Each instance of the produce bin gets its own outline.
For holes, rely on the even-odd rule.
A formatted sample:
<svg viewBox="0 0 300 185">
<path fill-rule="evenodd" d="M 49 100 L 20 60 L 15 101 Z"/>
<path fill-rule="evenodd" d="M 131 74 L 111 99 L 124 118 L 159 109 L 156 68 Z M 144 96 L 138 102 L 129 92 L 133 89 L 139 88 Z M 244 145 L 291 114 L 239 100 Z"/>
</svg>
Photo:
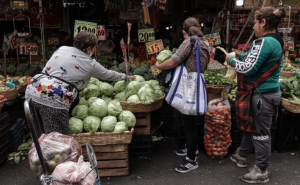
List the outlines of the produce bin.
<svg viewBox="0 0 300 185">
<path fill-rule="evenodd" d="M 17 121 L 17 123 L 11 127 L 9 131 L 10 143 L 10 150 L 11 152 L 16 151 L 21 144 L 22 144 L 24 132 L 24 127 L 25 121 L 21 119 L 22 120 Z"/>
</svg>

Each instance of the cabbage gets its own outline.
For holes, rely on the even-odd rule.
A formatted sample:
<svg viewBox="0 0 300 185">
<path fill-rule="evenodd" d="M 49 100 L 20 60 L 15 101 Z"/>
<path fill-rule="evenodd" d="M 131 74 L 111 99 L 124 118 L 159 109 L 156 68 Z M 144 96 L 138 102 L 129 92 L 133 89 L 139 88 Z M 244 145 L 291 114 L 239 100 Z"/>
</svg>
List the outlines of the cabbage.
<svg viewBox="0 0 300 185">
<path fill-rule="evenodd" d="M 145 81 L 144 77 L 143 77 L 139 75 L 133 75 L 135 76 L 135 80 L 134 78 L 133 81 L 137 81 L 140 82 L 140 83 Z"/>
<path fill-rule="evenodd" d="M 83 90 L 81 90 L 79 94 L 79 98 L 84 97 Z"/>
<path fill-rule="evenodd" d="M 103 83 L 104 82 L 99 81 L 95 84 L 98 86 L 100 92 L 100 88 Z"/>
<path fill-rule="evenodd" d="M 143 101 L 145 105 L 151 104 L 157 101 L 157 99 L 155 95 L 154 96 L 154 91 L 150 85 L 146 84 L 137 92 L 139 93 L 137 93 L 141 101 Z"/>
<path fill-rule="evenodd" d="M 106 110 L 108 109 L 107 105 L 105 101 L 101 99 L 98 99 L 94 101 L 90 106 L 88 110 L 90 115 L 96 116 L 101 118 L 105 116 L 106 116 L 108 111 Z"/>
<path fill-rule="evenodd" d="M 144 82 L 150 85 L 151 85 L 152 88 L 155 88 L 157 85 L 159 88 L 159 84 L 157 80 L 151 80 Z"/>
<path fill-rule="evenodd" d="M 124 122 L 117 122 L 117 123 L 113 131 L 113 133 L 123 133 L 123 132 L 128 130 L 128 127 L 126 123 Z"/>
<path fill-rule="evenodd" d="M 114 86 L 114 90 L 116 94 L 117 94 L 125 90 L 127 85 L 125 80 L 120 80 L 122 81 L 118 81 Z"/>
<path fill-rule="evenodd" d="M 84 105 L 89 106 L 88 102 L 84 99 L 86 98 L 81 97 L 79 101 L 79 105 Z"/>
<path fill-rule="evenodd" d="M 71 134 L 75 133 L 79 133 L 83 131 L 83 124 L 82 120 L 79 119 L 74 117 L 72 117 L 69 119 L 68 132 Z"/>
<path fill-rule="evenodd" d="M 107 116 L 103 118 L 101 124 L 101 130 L 104 132 L 112 132 L 114 129 L 117 123 L 117 118 L 114 116 Z"/>
<path fill-rule="evenodd" d="M 89 83 L 90 84 L 97 85 L 97 84 L 99 81 L 97 78 L 91 77 Z"/>
<path fill-rule="evenodd" d="M 140 101 L 139 97 L 137 95 L 133 95 L 131 96 L 126 100 L 129 102 L 136 102 Z"/>
<path fill-rule="evenodd" d="M 127 87 L 126 98 L 128 98 L 133 95 L 138 93 L 139 89 L 143 86 L 143 83 L 139 83 L 138 81 L 133 81 L 129 83 Z"/>
<path fill-rule="evenodd" d="M 91 84 L 90 84 L 83 90 L 84 94 L 84 97 L 87 99 L 91 97 L 98 97 L 100 94 L 100 90 L 99 92 L 98 86 Z"/>
<path fill-rule="evenodd" d="M 83 122 L 84 130 L 90 132 L 88 133 L 93 133 L 98 132 L 96 131 L 100 128 L 101 120 L 99 117 L 93 116 L 89 116 L 85 118 Z"/>
<path fill-rule="evenodd" d="M 92 97 L 87 100 L 88 106 L 90 106 L 95 100 L 100 99 L 96 97 Z"/>
<path fill-rule="evenodd" d="M 117 100 L 113 100 L 109 102 L 108 107 L 108 115 L 116 116 L 122 112 L 123 110 L 121 105 Z"/>
<path fill-rule="evenodd" d="M 111 100 L 111 99 L 103 95 L 101 99 L 102 99 L 108 104 Z"/>
<path fill-rule="evenodd" d="M 76 106 L 75 106 L 72 112 L 72 116 L 76 118 L 84 120 L 82 119 L 85 119 L 88 115 L 88 108 L 89 110 L 88 106 L 84 105 L 78 105 Z"/>
<path fill-rule="evenodd" d="M 167 60 L 171 58 L 172 54 L 173 53 L 169 50 L 164 50 L 162 51 L 158 54 L 156 58 L 159 63 L 162 63 Z"/>
<path fill-rule="evenodd" d="M 154 90 L 154 95 L 156 99 L 158 99 L 164 95 L 164 93 L 160 90 Z"/>
<path fill-rule="evenodd" d="M 101 96 L 102 95 L 106 95 L 104 96 L 110 97 L 113 93 L 114 89 L 113 86 L 107 83 L 105 83 L 103 82 L 100 87 Z"/>
<path fill-rule="evenodd" d="M 125 92 L 120 92 L 120 93 L 116 95 L 114 99 L 120 101 L 126 101 L 126 99 Z"/>
<path fill-rule="evenodd" d="M 136 119 L 134 115 L 131 111 L 125 110 L 121 112 L 118 117 L 118 121 L 122 121 L 126 123 L 128 126 L 129 127 L 134 127 L 136 123 Z"/>
</svg>

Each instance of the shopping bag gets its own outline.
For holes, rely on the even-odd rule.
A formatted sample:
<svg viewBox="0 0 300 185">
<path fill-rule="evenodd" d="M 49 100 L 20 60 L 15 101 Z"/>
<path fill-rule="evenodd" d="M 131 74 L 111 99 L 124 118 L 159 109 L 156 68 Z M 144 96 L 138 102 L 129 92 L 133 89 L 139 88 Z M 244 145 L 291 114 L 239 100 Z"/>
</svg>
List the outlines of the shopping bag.
<svg viewBox="0 0 300 185">
<path fill-rule="evenodd" d="M 183 114 L 188 115 L 201 115 L 205 114 L 207 107 L 207 94 L 205 85 L 205 81 L 203 73 L 201 73 L 201 66 L 199 48 L 199 44 L 197 40 L 196 56 L 197 72 L 192 72 L 188 73 L 186 68 L 183 63 L 179 66 L 176 67 L 174 73 L 169 89 L 165 98 L 168 104 L 169 104 Z"/>
</svg>

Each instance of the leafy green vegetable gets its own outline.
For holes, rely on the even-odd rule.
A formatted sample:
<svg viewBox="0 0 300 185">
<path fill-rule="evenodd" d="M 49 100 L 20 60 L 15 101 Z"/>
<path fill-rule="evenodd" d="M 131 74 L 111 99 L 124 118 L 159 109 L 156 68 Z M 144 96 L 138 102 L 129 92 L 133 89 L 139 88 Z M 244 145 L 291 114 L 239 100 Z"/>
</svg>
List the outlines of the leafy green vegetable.
<svg viewBox="0 0 300 185">
<path fill-rule="evenodd" d="M 71 117 L 69 120 L 69 124 L 68 129 L 69 133 L 81 133 L 83 130 L 83 124 L 82 120 L 79 119 L 74 117 Z"/>
<path fill-rule="evenodd" d="M 72 116 L 76 118 L 84 120 L 82 119 L 85 119 L 88 115 L 88 106 L 84 105 L 78 105 L 76 106 L 75 106 L 72 112 Z"/>
<path fill-rule="evenodd" d="M 135 76 L 135 80 L 134 78 L 133 81 L 137 81 L 141 83 L 145 81 L 145 80 L 142 76 L 138 75 L 133 75 Z"/>
<path fill-rule="evenodd" d="M 120 80 L 122 81 L 118 81 L 114 86 L 114 90 L 116 94 L 117 94 L 125 90 L 127 85 L 125 80 Z"/>
<path fill-rule="evenodd" d="M 157 98 L 155 97 L 153 88 L 150 85 L 146 84 L 142 86 L 138 92 L 139 93 L 137 93 L 141 101 L 143 101 L 145 105 L 151 104 L 157 101 Z"/>
<path fill-rule="evenodd" d="M 136 102 L 140 101 L 139 97 L 137 95 L 133 95 L 131 96 L 126 100 L 129 102 Z"/>
<path fill-rule="evenodd" d="M 117 94 L 114 99 L 120 101 L 126 101 L 126 97 L 125 92 L 121 92 Z"/>
<path fill-rule="evenodd" d="M 108 115 L 116 116 L 122 112 L 123 110 L 121 104 L 120 105 L 119 101 L 115 100 L 113 100 L 109 102 L 108 105 Z"/>
<path fill-rule="evenodd" d="M 91 84 L 89 84 L 83 91 L 84 96 L 87 100 L 88 99 L 91 97 L 97 97 L 101 94 L 100 93 L 98 86 Z"/>
<path fill-rule="evenodd" d="M 88 102 L 84 99 L 86 98 L 81 97 L 79 100 L 79 105 L 84 105 L 89 106 Z"/>
<path fill-rule="evenodd" d="M 102 83 L 100 87 L 100 93 L 101 95 L 105 95 L 105 96 L 109 97 L 113 94 L 114 88 L 113 86 L 108 83 Z"/>
<path fill-rule="evenodd" d="M 101 99 L 102 99 L 108 104 L 111 100 L 111 99 L 103 95 Z"/>
<path fill-rule="evenodd" d="M 208 71 L 207 69 L 204 74 L 204 76 L 206 84 L 221 85 L 234 85 L 237 84 L 233 81 L 230 81 L 230 80 L 226 78 L 222 75 L 218 73 Z"/>
<path fill-rule="evenodd" d="M 126 123 L 128 126 L 129 127 L 134 127 L 136 123 L 136 119 L 134 115 L 131 111 L 125 110 L 121 112 L 118 117 L 118 121 L 122 121 Z"/>
<path fill-rule="evenodd" d="M 291 100 L 292 101 L 296 102 L 300 101 L 298 100 L 300 96 L 300 75 L 296 75 L 296 76 L 289 78 L 284 78 L 282 82 L 280 83 L 282 95 L 285 98 L 287 98 Z"/>
<path fill-rule="evenodd" d="M 91 115 L 96 116 L 101 118 L 107 115 L 108 111 L 108 109 L 107 105 L 105 101 L 101 99 L 98 99 L 94 101 L 90 106 L 88 110 L 88 111 L 90 114 Z"/>
<path fill-rule="evenodd" d="M 128 127 L 126 123 L 124 122 L 117 122 L 117 123 L 113 131 L 113 133 L 122 133 L 128 130 Z"/>
<path fill-rule="evenodd" d="M 156 58 L 159 63 L 162 63 L 167 60 L 171 58 L 172 54 L 173 53 L 169 50 L 164 50 L 162 51 L 158 54 Z"/>
<path fill-rule="evenodd" d="M 101 119 L 99 117 L 93 116 L 89 116 L 85 118 L 83 122 L 84 130 L 90 132 L 88 133 L 93 133 L 97 132 L 100 127 L 101 123 Z"/>
<path fill-rule="evenodd" d="M 114 129 L 117 123 L 117 118 L 114 116 L 107 116 L 103 118 L 101 124 L 101 130 L 104 132 L 112 132 Z"/>
<path fill-rule="evenodd" d="M 98 99 L 97 97 L 92 97 L 87 100 L 88 106 L 90 106 L 94 101 Z"/>
</svg>

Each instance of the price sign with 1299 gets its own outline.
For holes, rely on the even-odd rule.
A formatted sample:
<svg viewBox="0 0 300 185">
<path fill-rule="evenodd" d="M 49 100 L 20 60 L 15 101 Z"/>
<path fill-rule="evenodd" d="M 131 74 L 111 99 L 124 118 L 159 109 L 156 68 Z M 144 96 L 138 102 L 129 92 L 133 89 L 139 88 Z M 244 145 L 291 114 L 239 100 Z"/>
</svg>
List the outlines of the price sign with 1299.
<svg viewBox="0 0 300 185">
<path fill-rule="evenodd" d="M 24 42 L 20 43 L 20 54 L 23 55 L 38 55 L 38 48 L 37 43 L 27 43 Z"/>
<path fill-rule="evenodd" d="M 150 29 L 140 29 L 138 30 L 138 34 L 139 42 L 146 42 L 153 41 L 155 40 L 155 36 L 154 29 L 152 28 L 148 28 Z"/>
<path fill-rule="evenodd" d="M 97 23 L 84 21 L 79 20 L 75 20 L 74 33 L 74 37 L 80 32 L 85 30 L 96 35 L 97 27 Z"/>
<path fill-rule="evenodd" d="M 163 50 L 164 50 L 164 48 L 163 43 L 161 39 L 151 42 L 146 43 L 147 50 L 149 55 L 152 54 L 157 53 Z"/>
<path fill-rule="evenodd" d="M 97 35 L 96 33 L 98 40 L 106 40 L 105 31 L 105 26 L 101 25 L 98 25 L 97 28 Z"/>
</svg>

